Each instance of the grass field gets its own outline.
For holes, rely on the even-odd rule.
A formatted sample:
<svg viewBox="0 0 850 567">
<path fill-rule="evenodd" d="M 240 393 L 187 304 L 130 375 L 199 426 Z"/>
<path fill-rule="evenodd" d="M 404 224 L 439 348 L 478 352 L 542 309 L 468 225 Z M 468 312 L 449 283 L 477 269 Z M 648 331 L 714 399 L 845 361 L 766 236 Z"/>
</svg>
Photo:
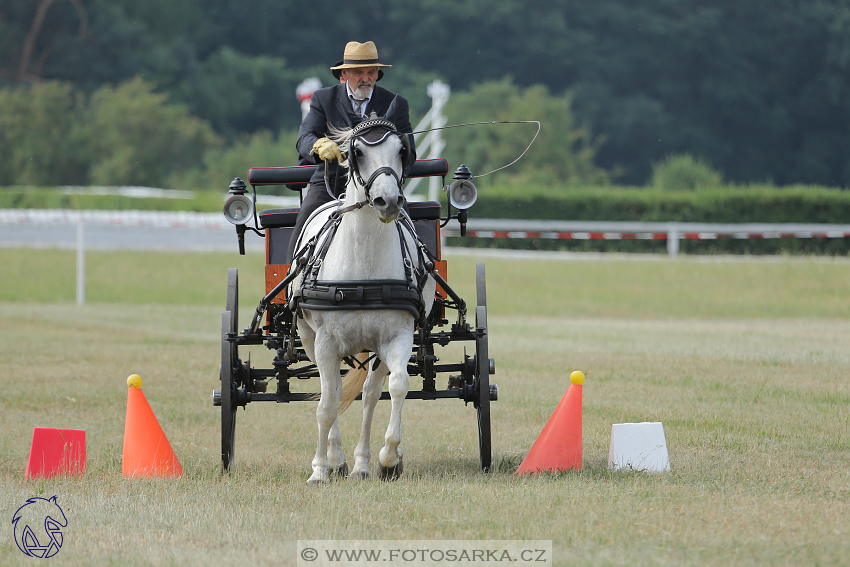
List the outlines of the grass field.
<svg viewBox="0 0 850 567">
<path fill-rule="evenodd" d="M 315 404 L 253 404 L 237 414 L 238 467 L 228 476 L 219 473 L 219 412 L 209 402 L 218 374 L 220 316 L 228 267 L 239 267 L 243 322 L 262 292 L 262 258 L 226 254 L 88 253 L 88 305 L 74 306 L 74 257 L 71 251 L 0 250 L 0 566 L 30 564 L 15 546 L 10 519 L 29 496 L 57 497 L 69 520 L 63 548 L 51 561 L 61 565 L 295 565 L 298 539 L 552 539 L 556 565 L 847 565 L 850 544 L 850 263 L 797 258 L 760 261 L 487 259 L 491 357 L 496 357 L 500 400 L 493 405 L 494 474 L 479 474 L 475 412 L 457 400 L 405 404 L 405 475 L 397 482 L 337 482 L 319 489 L 305 487 L 315 446 Z M 144 391 L 187 472 L 180 480 L 126 480 L 120 477 L 127 374 L 142 375 Z M 584 469 L 520 480 L 512 475 L 566 389 L 570 370 L 584 370 Z M 85 428 L 88 442 L 88 472 L 82 479 L 22 480 L 33 427 Z M 610 472 L 606 469 L 611 423 L 663 421 L 673 470 L 665 474 Z M 452 256 L 448 276 L 464 297 L 473 298 L 474 257 Z M 356 405 L 342 417 L 343 447 L 351 461 L 360 422 Z M 381 403 L 375 421 L 373 453 L 386 425 L 389 405 Z M 255 366 L 268 364 L 270 357 L 264 349 L 251 351 Z"/>
</svg>

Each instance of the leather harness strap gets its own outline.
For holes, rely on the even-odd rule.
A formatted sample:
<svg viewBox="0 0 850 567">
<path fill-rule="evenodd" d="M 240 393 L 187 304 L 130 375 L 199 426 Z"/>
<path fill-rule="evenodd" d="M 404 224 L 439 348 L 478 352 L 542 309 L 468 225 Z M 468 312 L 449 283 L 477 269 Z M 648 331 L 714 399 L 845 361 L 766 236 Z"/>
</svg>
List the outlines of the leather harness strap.
<svg viewBox="0 0 850 567">
<path fill-rule="evenodd" d="M 318 279 L 319 271 L 344 214 L 363 207 L 367 202 L 362 201 L 335 211 L 316 234 L 296 254 L 293 264 L 298 265 L 303 262 L 304 274 L 300 289 L 293 290 L 289 304 L 293 310 L 310 309 L 319 311 L 392 309 L 406 311 L 415 317 L 420 324 L 424 324 L 427 316 L 423 294 L 425 284 L 433 263 L 426 258 L 427 248 L 416 234 L 411 221 L 404 211 L 396 221 L 406 280 L 372 280 L 326 281 Z M 415 263 L 408 245 L 405 231 L 411 236 L 416 244 L 417 251 Z"/>
<path fill-rule="evenodd" d="M 389 309 L 406 311 L 418 319 L 421 311 L 421 293 L 415 289 L 410 289 L 407 282 L 402 280 L 372 280 L 320 281 L 309 287 L 304 287 L 293 294 L 300 299 L 297 306 L 302 309 L 322 311 L 343 310 L 364 310 Z"/>
</svg>

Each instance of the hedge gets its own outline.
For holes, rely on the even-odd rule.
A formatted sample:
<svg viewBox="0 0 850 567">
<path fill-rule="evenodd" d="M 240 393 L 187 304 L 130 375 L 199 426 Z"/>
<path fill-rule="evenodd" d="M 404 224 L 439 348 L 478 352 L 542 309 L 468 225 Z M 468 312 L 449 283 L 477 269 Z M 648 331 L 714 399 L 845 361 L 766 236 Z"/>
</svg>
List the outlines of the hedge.
<svg viewBox="0 0 850 567">
<path fill-rule="evenodd" d="M 799 186 L 784 188 L 765 186 L 746 186 L 708 190 L 671 192 L 652 189 L 603 187 L 561 190 L 531 187 L 526 194 L 518 194 L 515 189 L 496 187 L 479 191 L 478 201 L 470 211 L 470 217 L 484 218 L 603 221 L 744 223 L 807 223 L 850 224 L 850 190 Z M 757 254 L 802 253 L 847 255 L 850 250 L 850 239 L 784 239 L 744 240 L 722 239 L 711 241 L 682 240 L 679 249 L 684 253 L 742 253 Z M 495 239 L 451 238 L 448 245 L 553 250 L 654 252 L 665 252 L 666 241 L 584 241 L 537 239 Z"/>
</svg>

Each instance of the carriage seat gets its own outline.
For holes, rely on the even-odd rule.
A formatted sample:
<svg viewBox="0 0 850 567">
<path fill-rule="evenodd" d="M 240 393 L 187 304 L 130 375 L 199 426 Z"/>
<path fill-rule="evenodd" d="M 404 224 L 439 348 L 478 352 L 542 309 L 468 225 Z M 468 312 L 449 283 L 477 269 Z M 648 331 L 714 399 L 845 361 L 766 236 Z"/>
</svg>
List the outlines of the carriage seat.
<svg viewBox="0 0 850 567">
<path fill-rule="evenodd" d="M 253 186 L 262 185 L 283 185 L 297 187 L 296 191 L 308 183 L 319 166 L 310 165 L 302 166 L 270 167 L 251 168 L 248 172 L 248 183 Z M 448 174 L 448 161 L 443 158 L 418 160 L 412 164 L 407 179 L 435 176 L 444 176 Z"/>
<path fill-rule="evenodd" d="M 289 262 L 286 252 L 300 208 L 286 208 L 284 209 L 269 209 L 259 212 L 259 220 L 262 228 L 267 229 L 266 238 L 266 257 L 267 265 L 283 265 Z M 407 204 L 418 237 L 423 241 L 434 256 L 440 259 L 440 228 L 441 206 L 439 202 L 428 201 Z M 248 183 L 254 187 L 258 185 L 286 185 L 307 183 L 318 166 L 291 166 L 280 167 L 251 168 L 248 172 Z M 448 161 L 442 158 L 434 159 L 416 160 L 411 167 L 408 178 L 442 176 L 444 180 L 448 172 Z"/>
<path fill-rule="evenodd" d="M 300 208 L 281 208 L 277 209 L 269 209 L 259 212 L 259 220 L 262 228 L 290 228 L 294 227 Z M 441 215 L 441 206 L 439 202 L 433 201 L 426 201 L 424 202 L 412 202 L 408 204 L 411 218 L 413 221 L 426 220 L 438 220 Z"/>
</svg>

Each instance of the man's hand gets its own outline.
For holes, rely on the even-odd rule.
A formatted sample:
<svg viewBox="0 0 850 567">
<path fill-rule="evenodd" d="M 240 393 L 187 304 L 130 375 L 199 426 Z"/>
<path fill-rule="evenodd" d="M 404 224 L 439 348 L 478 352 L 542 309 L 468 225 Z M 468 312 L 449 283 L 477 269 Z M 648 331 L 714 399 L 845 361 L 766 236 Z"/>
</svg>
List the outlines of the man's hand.
<svg viewBox="0 0 850 567">
<path fill-rule="evenodd" d="M 338 145 L 327 137 L 324 137 L 317 140 L 313 146 L 311 152 L 317 155 L 322 161 L 331 161 L 334 159 L 341 162 L 342 158 Z"/>
</svg>

